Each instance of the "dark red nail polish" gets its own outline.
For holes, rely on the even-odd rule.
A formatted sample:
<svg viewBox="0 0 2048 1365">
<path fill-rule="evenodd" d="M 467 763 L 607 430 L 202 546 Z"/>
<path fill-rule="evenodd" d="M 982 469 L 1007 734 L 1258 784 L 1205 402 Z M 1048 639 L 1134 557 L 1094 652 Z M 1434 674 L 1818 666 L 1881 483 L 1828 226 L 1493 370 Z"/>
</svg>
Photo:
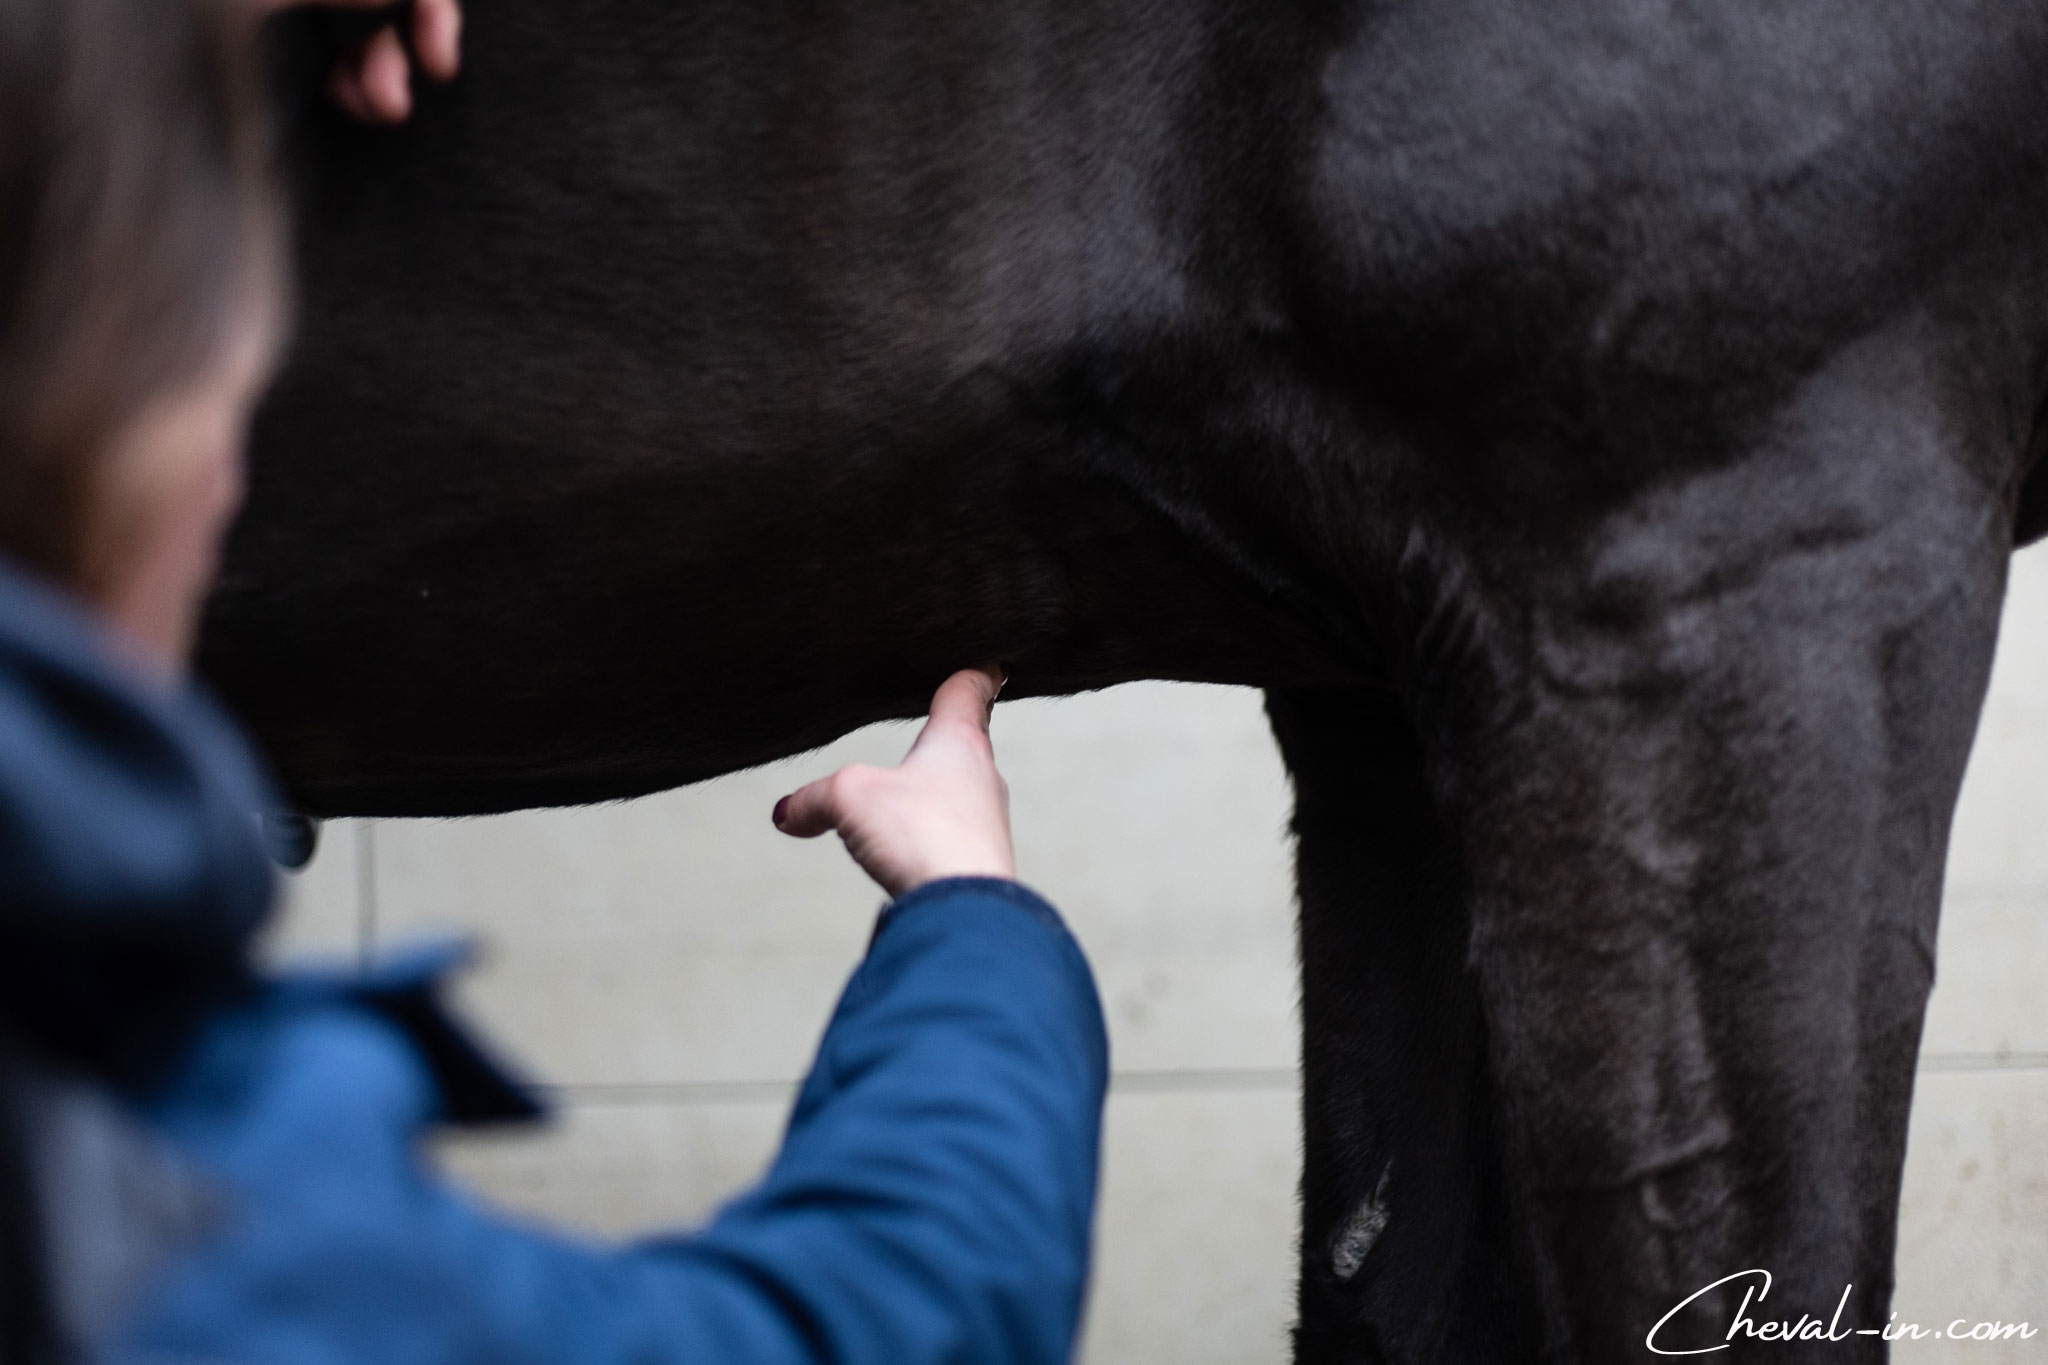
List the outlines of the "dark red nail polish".
<svg viewBox="0 0 2048 1365">
<path fill-rule="evenodd" d="M 783 826 L 791 797 L 785 796 L 776 803 L 771 818 L 773 823 L 779 828 Z"/>
</svg>

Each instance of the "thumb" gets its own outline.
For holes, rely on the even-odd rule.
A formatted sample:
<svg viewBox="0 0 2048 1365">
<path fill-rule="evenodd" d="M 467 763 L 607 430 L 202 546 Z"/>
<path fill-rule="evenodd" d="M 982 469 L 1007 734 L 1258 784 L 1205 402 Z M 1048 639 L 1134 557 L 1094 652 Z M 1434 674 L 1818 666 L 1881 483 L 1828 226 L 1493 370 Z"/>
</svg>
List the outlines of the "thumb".
<svg viewBox="0 0 2048 1365">
<path fill-rule="evenodd" d="M 838 828 L 844 813 L 843 797 L 845 769 L 803 786 L 779 801 L 772 814 L 773 823 L 784 833 L 799 838 L 814 838 Z"/>
</svg>

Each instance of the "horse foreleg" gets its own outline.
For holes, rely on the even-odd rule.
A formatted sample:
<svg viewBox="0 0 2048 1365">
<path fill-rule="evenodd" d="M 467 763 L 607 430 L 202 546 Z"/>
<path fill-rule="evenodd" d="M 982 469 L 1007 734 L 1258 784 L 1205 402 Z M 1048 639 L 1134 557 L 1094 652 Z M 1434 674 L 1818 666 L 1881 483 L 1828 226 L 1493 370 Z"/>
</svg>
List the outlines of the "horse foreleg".
<svg viewBox="0 0 2048 1365">
<path fill-rule="evenodd" d="M 1479 993 L 1465 960 L 1468 929 L 1455 853 L 1425 784 L 1420 743 L 1403 710 L 1390 697 L 1352 692 L 1272 692 L 1267 707 L 1295 784 L 1301 950 L 1305 1138 L 1297 1359 L 1302 1362 L 1521 1361 L 1533 1355 L 1533 1320 L 1513 1292 Z"/>
<path fill-rule="evenodd" d="M 1657 1350 L 1739 1348 L 1731 1358 L 1882 1360 L 1905 1134 L 1951 818 L 1993 652 L 2010 533 L 2005 487 L 1971 431 L 1947 418 L 1932 362 L 1875 348 L 1821 371 L 1748 453 L 1643 494 L 1562 543 L 1495 550 L 1462 580 L 1479 621 L 1457 666 L 1468 686 L 1430 766 L 1462 865 L 1517 1240 L 1518 1273 L 1541 1309 L 1545 1359 L 1640 1361 L 1660 1320 Z"/>
</svg>

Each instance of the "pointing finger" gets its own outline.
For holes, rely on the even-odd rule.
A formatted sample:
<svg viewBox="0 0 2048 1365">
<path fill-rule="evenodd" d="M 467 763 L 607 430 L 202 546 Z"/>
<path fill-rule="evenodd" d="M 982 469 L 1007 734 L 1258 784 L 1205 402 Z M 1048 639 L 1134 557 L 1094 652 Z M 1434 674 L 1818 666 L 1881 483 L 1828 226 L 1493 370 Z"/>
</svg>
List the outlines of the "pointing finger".
<svg viewBox="0 0 2048 1365">
<path fill-rule="evenodd" d="M 990 666 L 957 671 L 943 683 L 934 696 L 930 710 L 930 722 L 952 722 L 969 724 L 987 734 L 993 706 L 1005 680 L 999 669 Z"/>
</svg>

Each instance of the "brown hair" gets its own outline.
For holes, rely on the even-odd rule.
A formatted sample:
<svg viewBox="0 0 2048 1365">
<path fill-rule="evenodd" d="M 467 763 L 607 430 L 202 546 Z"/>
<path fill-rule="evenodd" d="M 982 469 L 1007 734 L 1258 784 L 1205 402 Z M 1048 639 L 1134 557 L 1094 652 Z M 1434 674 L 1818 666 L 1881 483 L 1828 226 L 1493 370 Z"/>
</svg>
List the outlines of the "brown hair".
<svg viewBox="0 0 2048 1365">
<path fill-rule="evenodd" d="M 149 402 L 218 364 L 232 323 L 253 288 L 267 288 L 280 267 L 280 225 L 253 53 L 255 7 L 246 0 L 0 0 L 0 553 L 63 580 L 77 579 L 98 457 Z"/>
</svg>

